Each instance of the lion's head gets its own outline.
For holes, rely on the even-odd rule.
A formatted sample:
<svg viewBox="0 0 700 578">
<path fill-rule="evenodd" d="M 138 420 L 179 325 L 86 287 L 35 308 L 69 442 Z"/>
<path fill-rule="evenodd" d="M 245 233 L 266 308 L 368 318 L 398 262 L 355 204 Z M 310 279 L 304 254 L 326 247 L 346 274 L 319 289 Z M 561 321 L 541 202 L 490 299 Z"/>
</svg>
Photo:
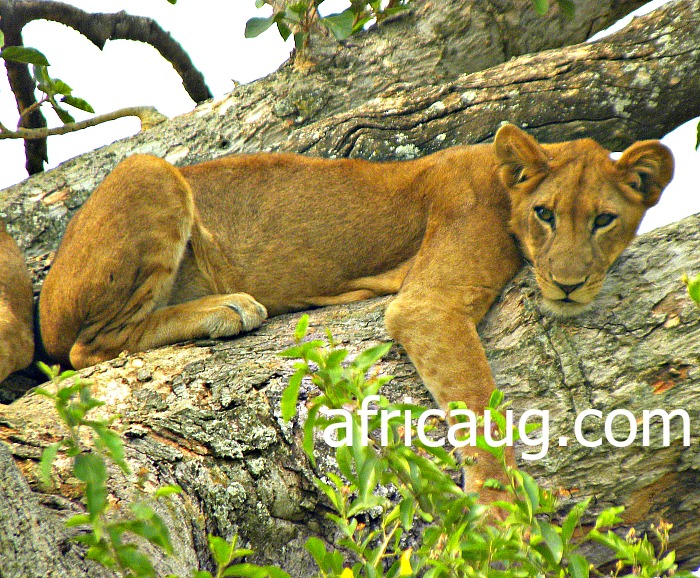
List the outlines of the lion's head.
<svg viewBox="0 0 700 578">
<path fill-rule="evenodd" d="M 608 269 L 633 238 L 646 210 L 657 203 L 663 190 L 673 176 L 674 162 L 670 150 L 656 140 L 637 142 L 624 151 L 618 160 L 611 160 L 610 152 L 592 140 L 586 139 L 550 145 L 540 145 L 536 140 L 513 125 L 503 125 L 496 135 L 495 149 L 500 167 L 500 178 L 510 193 L 511 203 L 510 228 L 519 240 L 526 258 L 531 262 L 547 309 L 559 316 L 577 315 L 589 305 L 601 289 Z"/>
</svg>

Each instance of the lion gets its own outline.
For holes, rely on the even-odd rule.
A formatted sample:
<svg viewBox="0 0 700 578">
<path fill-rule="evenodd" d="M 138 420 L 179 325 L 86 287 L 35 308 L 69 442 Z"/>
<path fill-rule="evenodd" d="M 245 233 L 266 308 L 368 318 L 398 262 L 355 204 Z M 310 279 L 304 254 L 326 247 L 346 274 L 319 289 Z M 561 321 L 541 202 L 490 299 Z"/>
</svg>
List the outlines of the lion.
<svg viewBox="0 0 700 578">
<path fill-rule="evenodd" d="M 15 242 L 6 231 L 5 223 L 0 219 L 0 384 L 12 373 L 24 369 L 30 365 L 33 360 L 34 352 L 33 318 L 33 288 L 27 267 L 23 256 Z"/>
<path fill-rule="evenodd" d="M 395 293 L 384 319 L 390 336 L 404 347 L 434 399 L 444 408 L 456 400 L 479 412 L 486 407 L 495 384 L 475 327 L 525 260 L 532 265 L 546 308 L 559 317 L 574 315 L 588 307 L 599 292 L 608 269 L 633 238 L 646 210 L 656 204 L 673 174 L 673 154 L 658 141 L 637 141 L 614 162 L 609 151 L 590 139 L 543 145 L 512 124 L 499 128 L 492 144 L 452 147 L 418 159 L 383 163 L 351 159 L 328 160 L 289 154 L 261 154 L 230 156 L 179 169 L 154 156 L 134 155 L 118 165 L 71 220 L 42 291 L 39 304 L 41 336 L 46 351 L 59 362 L 79 369 L 117 356 L 123 351 L 136 352 L 190 339 L 230 337 L 260 326 L 267 316 Z M 474 476 L 474 488 L 497 469 L 487 459 Z"/>
</svg>

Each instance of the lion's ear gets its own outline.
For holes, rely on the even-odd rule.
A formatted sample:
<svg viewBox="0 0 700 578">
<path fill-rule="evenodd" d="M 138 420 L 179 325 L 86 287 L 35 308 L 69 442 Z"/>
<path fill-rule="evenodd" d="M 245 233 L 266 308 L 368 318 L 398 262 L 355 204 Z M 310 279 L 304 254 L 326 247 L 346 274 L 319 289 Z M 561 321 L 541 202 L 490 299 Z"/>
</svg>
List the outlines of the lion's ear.
<svg viewBox="0 0 700 578">
<path fill-rule="evenodd" d="M 547 172 L 549 168 L 546 154 L 544 150 L 535 139 L 512 124 L 505 124 L 496 133 L 494 143 L 496 156 L 500 166 L 499 175 L 504 185 L 509 188 L 524 183 L 533 177 Z"/>
<path fill-rule="evenodd" d="M 673 177 L 674 167 L 674 160 L 671 151 L 657 140 L 639 141 L 626 149 L 616 163 L 616 167 L 622 175 L 623 183 L 632 190 L 637 197 L 641 196 L 642 203 L 648 208 L 657 204 L 663 190 Z"/>
</svg>

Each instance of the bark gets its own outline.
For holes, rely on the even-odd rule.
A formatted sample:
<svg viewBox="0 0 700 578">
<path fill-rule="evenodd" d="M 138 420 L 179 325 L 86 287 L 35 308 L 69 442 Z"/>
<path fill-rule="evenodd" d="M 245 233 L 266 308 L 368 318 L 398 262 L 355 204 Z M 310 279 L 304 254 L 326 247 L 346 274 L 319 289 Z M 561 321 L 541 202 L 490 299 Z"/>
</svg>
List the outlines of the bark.
<svg viewBox="0 0 700 578">
<path fill-rule="evenodd" d="M 0 211 L 11 233 L 28 256 L 38 287 L 69 218 L 110 170 L 121 160 L 132 153 L 153 153 L 177 164 L 193 163 L 232 152 L 256 152 L 262 150 L 285 150 L 325 156 L 360 156 L 376 159 L 399 159 L 424 154 L 452 145 L 488 141 L 505 119 L 524 127 L 544 142 L 590 136 L 612 148 L 623 148 L 638 139 L 661 137 L 681 123 L 700 115 L 700 78 L 696 72 L 700 67 L 700 1 L 678 0 L 635 22 L 606 41 L 521 57 L 485 71 L 463 76 L 452 82 L 392 92 L 365 102 L 351 111 L 306 124 L 296 124 L 276 115 L 277 106 L 284 106 L 284 98 L 272 102 L 266 98 L 271 82 L 284 87 L 287 78 L 284 73 L 264 82 L 240 87 L 224 100 L 208 103 L 189 113 L 128 139 L 64 163 L 58 171 L 38 176 L 5 191 L 0 203 Z"/>
<path fill-rule="evenodd" d="M 700 405 L 700 311 L 687 297 L 679 276 L 685 271 L 700 271 L 700 218 L 695 217 L 641 237 L 618 261 L 594 310 L 576 319 L 558 322 L 541 315 L 535 284 L 527 269 L 504 291 L 501 301 L 479 327 L 495 377 L 518 415 L 528 409 L 550 410 L 552 443 L 546 458 L 533 462 L 520 461 L 520 466 L 562 496 L 560 513 L 585 496 L 595 496 L 591 516 L 610 505 L 627 505 L 623 534 L 632 523 L 640 530 L 662 518 L 674 524 L 671 541 L 684 568 L 698 567 L 700 465 L 697 442 L 697 422 Z M 323 516 L 327 509 L 311 483 L 312 472 L 299 448 L 301 420 L 286 424 L 280 418 L 279 399 L 294 364 L 275 354 L 290 345 L 298 315 L 276 317 L 255 333 L 226 342 L 205 341 L 179 345 L 120 359 L 80 372 L 95 383 L 96 394 L 106 400 L 105 414 L 120 415 L 115 426 L 122 429 L 127 439 L 127 456 L 133 470 L 149 470 L 153 484 L 179 483 L 186 492 L 163 511 L 174 529 L 176 559 L 159 560 L 161 573 L 210 564 L 202 549 L 205 531 L 225 536 L 237 533 L 257 551 L 256 561 L 280 564 L 294 576 L 311 576 L 314 567 L 301 547 L 308 536 L 317 534 L 331 543 L 336 535 Z M 47 496 L 36 486 L 36 465 L 41 449 L 63 435 L 45 399 L 29 395 L 0 410 L 0 435 L 15 461 L 0 453 L 0 519 L 0 544 L 11 543 L 17 567 L 6 576 L 97 576 L 99 571 L 81 560 L 60 521 L 80 508 L 63 460 L 58 476 L 60 494 Z M 589 407 L 607 413 L 621 407 L 641 418 L 643 409 L 685 409 L 690 415 L 693 437 L 690 447 L 683 447 L 680 427 L 671 427 L 671 445 L 663 446 L 660 427 L 651 427 L 651 445 L 642 448 L 641 433 L 630 447 L 586 448 L 572 440 L 574 415 Z M 387 338 L 381 318 L 387 298 L 314 311 L 311 315 L 312 338 L 323 338 L 327 326 L 339 343 L 353 354 Z M 381 372 L 397 376 L 384 392 L 396 401 L 407 395 L 423 404 L 431 401 L 403 350 L 396 345 L 380 366 Z M 42 548 L 76 557 L 75 563 L 46 555 L 35 565 L 32 556 Z M 588 440 L 602 436 L 602 421 L 591 420 L 583 430 Z M 117 477 L 113 483 L 115 501 L 128 497 L 129 485 Z M 34 520 L 42 524 L 37 536 L 15 531 Z M 615 421 L 616 440 L 627 438 L 623 422 Z M 320 452 L 319 472 L 333 466 L 324 453 Z M 599 564 L 607 559 L 602 551 L 593 549 L 590 556 Z M 568 447 L 557 447 L 556 440 L 565 435 L 572 441 Z M 305 385 L 303 400 L 313 392 Z"/>
<path fill-rule="evenodd" d="M 545 141 L 591 135 L 611 147 L 622 147 L 637 139 L 660 137 L 676 125 L 699 114 L 700 1 L 680 0 L 636 22 L 605 42 L 520 57 L 488 70 L 417 88 L 408 81 L 374 97 L 349 112 L 351 102 L 335 103 L 336 88 L 318 111 L 312 94 L 324 94 L 330 81 L 319 72 L 308 73 L 307 100 L 290 101 L 289 69 L 255 85 L 239 87 L 232 95 L 129 139 L 89 154 L 5 191 L 0 198 L 0 215 L 27 254 L 38 289 L 68 220 L 112 166 L 129 154 L 151 152 L 177 163 L 195 162 L 230 152 L 285 150 L 328 156 L 360 156 L 382 159 L 405 158 L 451 145 L 489 140 L 501 120 L 512 120 Z M 308 535 L 319 535 L 333 542 L 333 529 L 323 517 L 325 509 L 311 482 L 312 473 L 299 448 L 299 424 L 285 425 L 279 418 L 279 398 L 292 366 L 274 355 L 290 343 L 296 316 L 275 318 L 252 335 L 231 341 L 185 344 L 113 361 L 83 372 L 107 399 L 106 411 L 116 411 L 128 439 L 127 450 L 134 472 L 143 467 L 152 473 L 153 484 L 180 483 L 187 492 L 164 511 L 174 529 L 178 558 L 159 562 L 159 570 L 185 573 L 192 566 L 209 564 L 203 545 L 206 531 L 228 536 L 236 531 L 256 549 L 258 560 L 279 563 L 295 576 L 311 575 L 314 566 L 301 548 Z M 700 313 L 687 299 L 679 275 L 700 270 L 699 220 L 695 218 L 642 237 L 619 261 L 595 310 L 574 321 L 556 322 L 540 315 L 534 285 L 527 271 L 516 278 L 480 329 L 496 379 L 516 409 L 551 409 L 552 439 L 571 434 L 574 414 L 590 406 L 606 412 L 621 407 L 640 417 L 642 408 L 685 409 L 697 420 Z M 545 460 L 520 464 L 552 488 L 562 488 L 575 499 L 596 495 L 595 512 L 611 503 L 629 505 L 627 522 L 643 527 L 661 517 L 673 523 L 673 544 L 684 567 L 698 567 L 697 531 L 692 522 L 698 515 L 698 455 L 695 444 L 684 448 L 676 426 L 670 447 L 662 447 L 659 428 L 652 428 L 652 446 L 586 448 L 572 442 L 568 448 L 552 447 Z M 44 495 L 36 485 L 36 463 L 42 447 L 62 436 L 44 400 L 27 395 L 0 411 L 0 434 L 13 458 L 0 450 L 0 518 L 0 544 L 6 544 L 17 564 L 8 575 L 98 576 L 100 570 L 82 561 L 61 520 L 80 506 L 63 463 L 58 494 Z M 381 320 L 385 299 L 314 311 L 311 322 L 316 336 L 329 326 L 338 341 L 354 353 L 386 337 Z M 396 376 L 389 395 L 430 401 L 407 358 L 397 346 L 380 368 Z M 69 563 L 56 556 L 36 559 L 36 552 L 48 549 L 75 557 Z M 113 488 L 117 501 L 128 496 L 127 482 L 116 478 Z M 37 526 L 47 529 L 27 537 L 11 528 Z M 320 470 L 331 465 L 322 457 Z"/>
</svg>

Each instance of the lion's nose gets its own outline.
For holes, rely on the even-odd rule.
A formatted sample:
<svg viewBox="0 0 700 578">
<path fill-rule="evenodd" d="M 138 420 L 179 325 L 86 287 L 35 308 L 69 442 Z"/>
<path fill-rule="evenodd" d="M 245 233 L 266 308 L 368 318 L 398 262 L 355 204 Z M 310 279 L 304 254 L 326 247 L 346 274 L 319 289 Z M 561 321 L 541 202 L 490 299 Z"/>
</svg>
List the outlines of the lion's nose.
<svg viewBox="0 0 700 578">
<path fill-rule="evenodd" d="M 569 284 L 561 283 L 553 279 L 554 284 L 559 288 L 567 295 L 571 294 L 577 289 L 584 285 L 585 280 L 581 282 L 573 284 Z"/>
</svg>

